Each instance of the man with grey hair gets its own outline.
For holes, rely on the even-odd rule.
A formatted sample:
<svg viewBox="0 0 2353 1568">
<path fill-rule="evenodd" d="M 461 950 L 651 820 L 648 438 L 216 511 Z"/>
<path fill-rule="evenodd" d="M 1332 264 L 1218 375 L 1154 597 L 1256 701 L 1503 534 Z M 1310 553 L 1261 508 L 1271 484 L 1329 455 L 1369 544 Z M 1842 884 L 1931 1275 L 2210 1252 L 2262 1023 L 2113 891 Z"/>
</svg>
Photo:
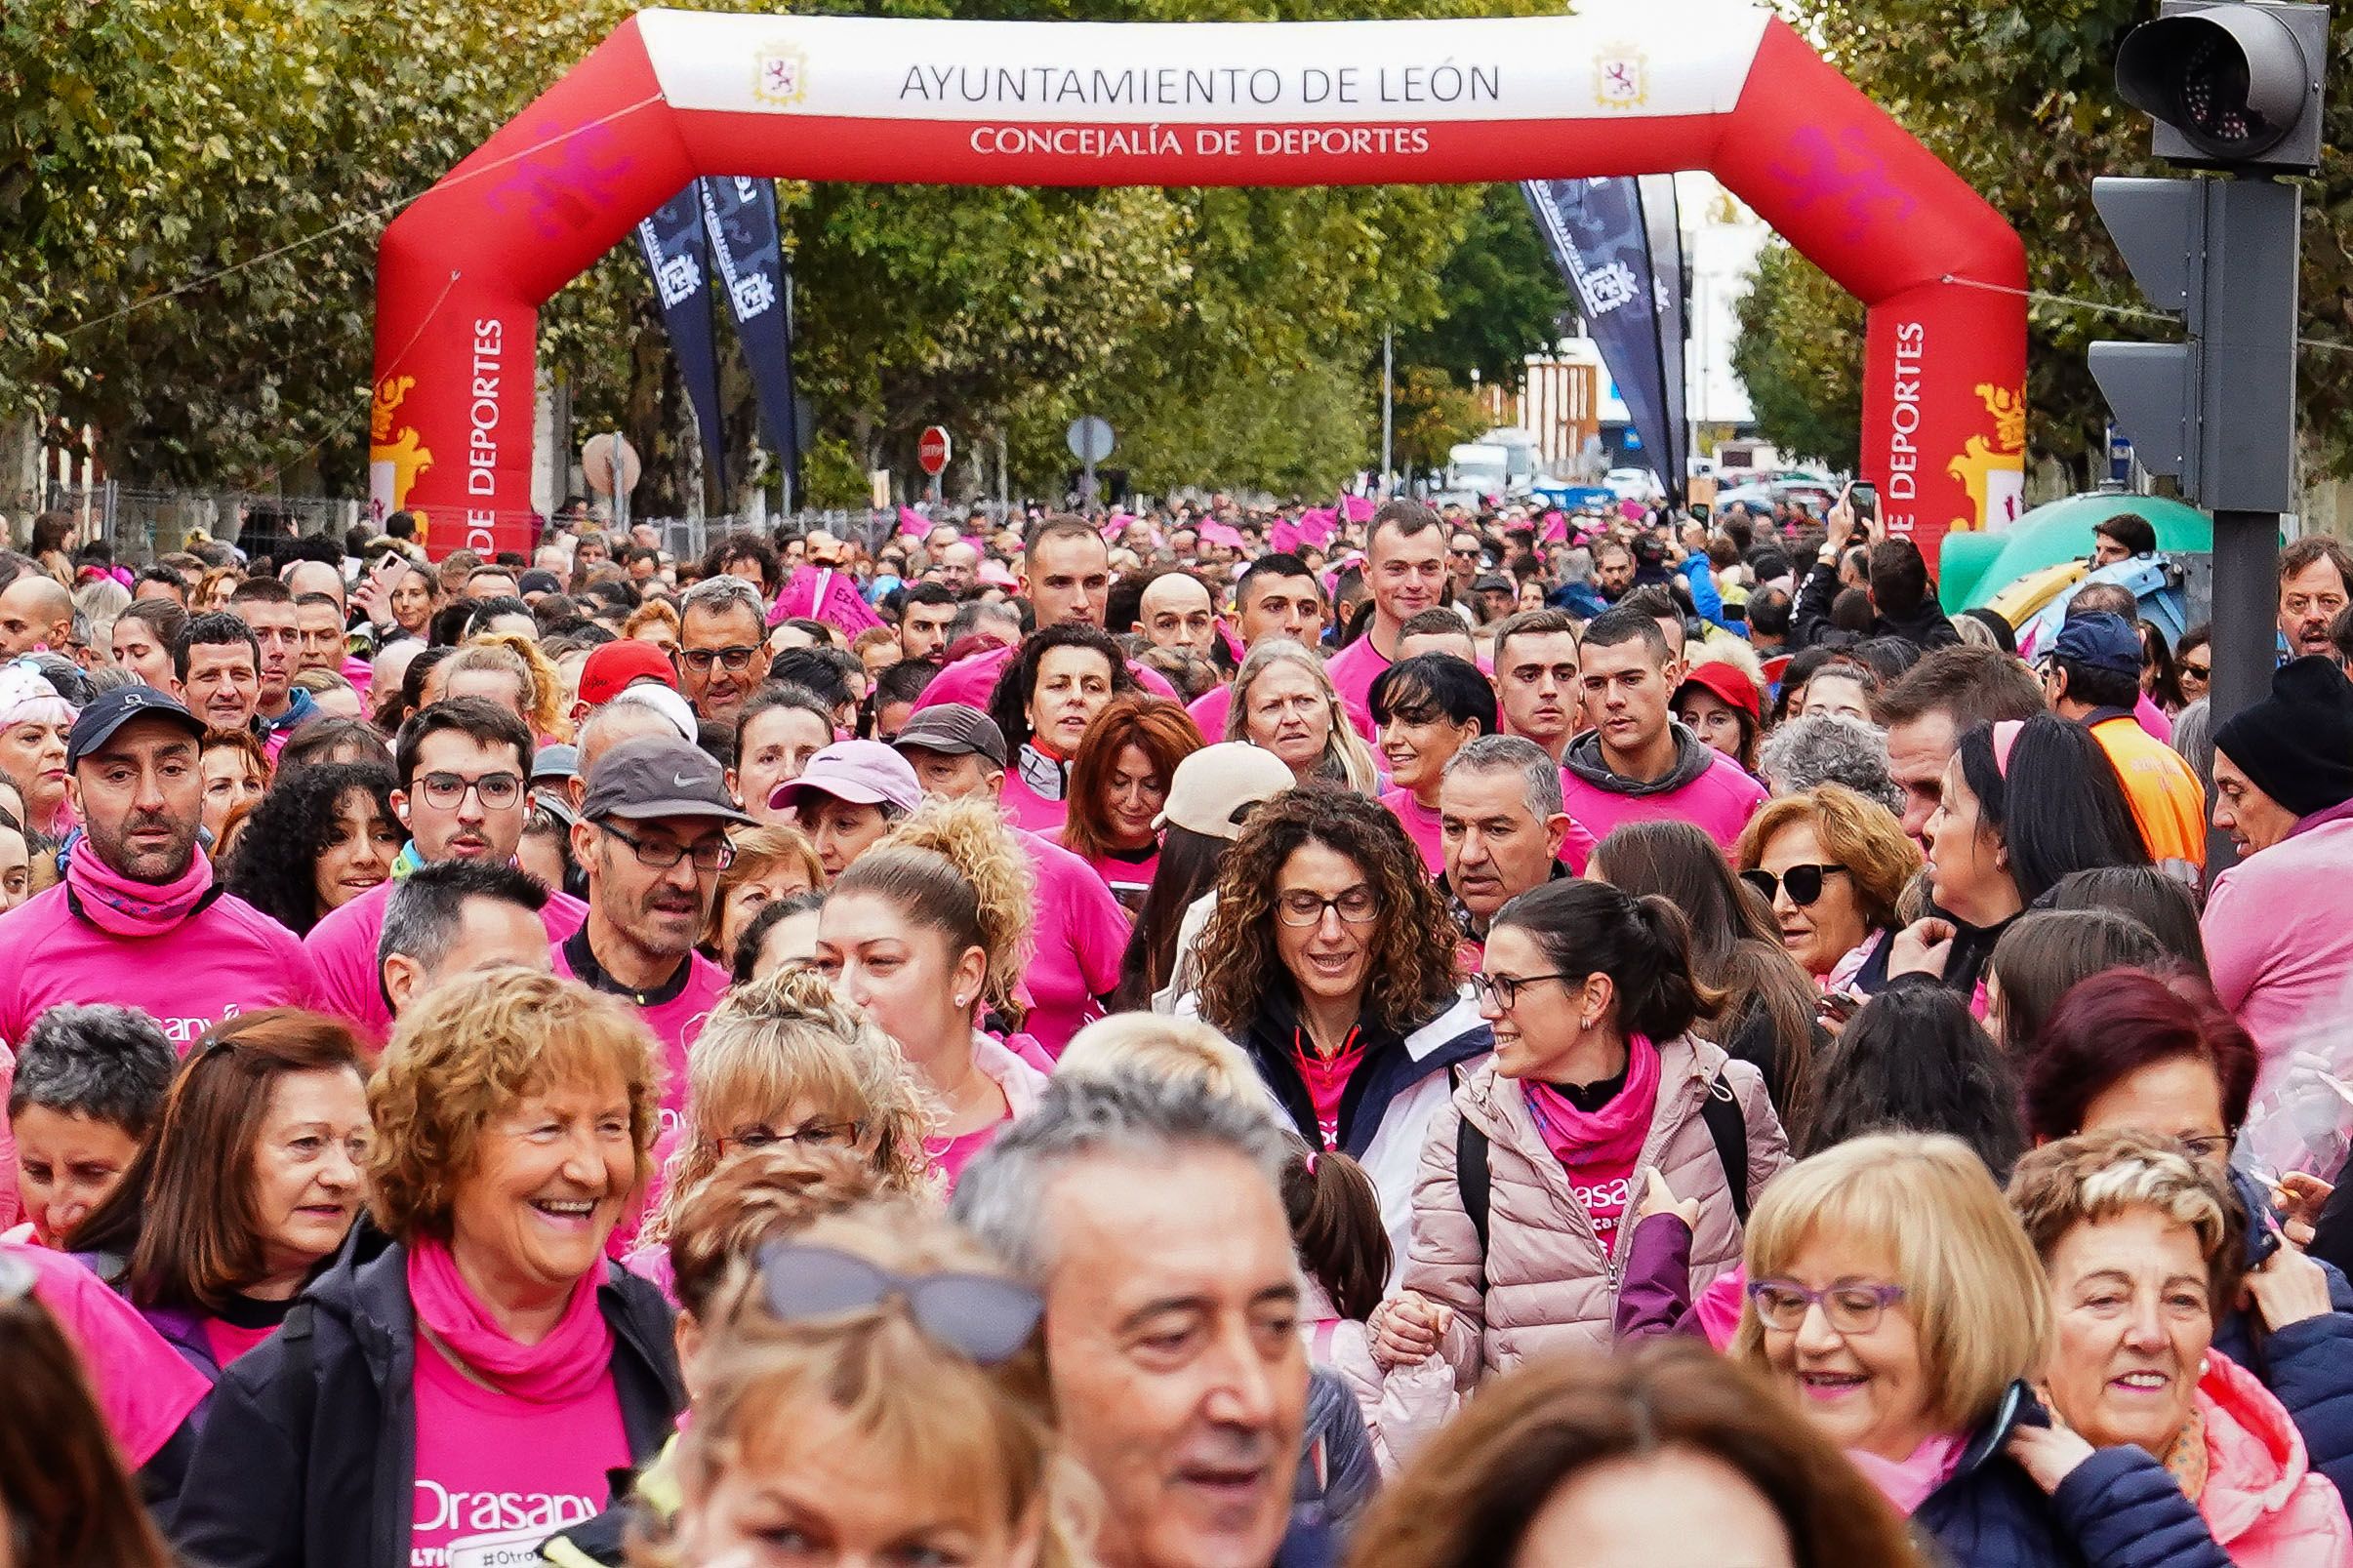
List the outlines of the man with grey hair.
<svg viewBox="0 0 2353 1568">
<path fill-rule="evenodd" d="M 733 725 L 749 696 L 766 676 L 770 655 L 765 643 L 765 609 L 758 588 L 746 579 L 721 575 L 696 583 L 681 599 L 680 645 L 673 656 L 683 693 L 699 718 Z"/>
<path fill-rule="evenodd" d="M 548 902 L 548 891 L 533 877 L 511 865 L 478 861 L 443 861 L 421 865 L 395 884 L 387 902 L 378 947 L 379 982 L 386 1005 L 395 1021 L 416 1000 L 447 979 L 499 965 L 519 965 L 547 972 L 552 967 L 550 942 L 540 913 Z"/>
<path fill-rule="evenodd" d="M 1045 1297 L 1044 1341 L 1065 1445 L 1101 1486 L 1107 1508 L 1096 1554 L 1106 1568 L 1268 1568 L 1283 1552 L 1309 1392 L 1309 1368 L 1297 1320 L 1301 1286 L 1278 1183 L 1290 1151 L 1272 1116 L 1247 1102 L 1127 1069 L 1053 1080 L 1035 1109 L 1007 1125 L 958 1178 L 951 1213 Z"/>
<path fill-rule="evenodd" d="M 1468 940 L 1481 945 L 1494 915 L 1512 899 L 1556 877 L 1581 875 L 1595 845 L 1594 837 L 1565 812 L 1560 765 L 1538 743 L 1521 736 L 1485 736 L 1467 744 L 1450 759 L 1440 782 L 1440 808 L 1445 873 L 1440 885 Z"/>
<path fill-rule="evenodd" d="M 1823 713 L 1789 721 L 1770 733 L 1761 746 L 1759 769 L 1762 779 L 1775 797 L 1807 793 L 1821 784 L 1840 784 L 1900 815 L 1904 808 L 1904 793 L 1891 777 L 1886 733 L 1849 715 Z"/>
</svg>

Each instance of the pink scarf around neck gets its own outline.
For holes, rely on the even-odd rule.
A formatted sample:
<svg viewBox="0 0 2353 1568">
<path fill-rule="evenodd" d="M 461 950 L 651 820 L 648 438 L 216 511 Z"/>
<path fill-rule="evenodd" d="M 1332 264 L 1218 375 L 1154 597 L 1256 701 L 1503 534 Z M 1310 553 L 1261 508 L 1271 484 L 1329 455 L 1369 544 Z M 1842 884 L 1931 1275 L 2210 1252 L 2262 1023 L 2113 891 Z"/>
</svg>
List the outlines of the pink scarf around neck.
<svg viewBox="0 0 2353 1568">
<path fill-rule="evenodd" d="M 174 881 L 158 885 L 135 881 L 109 866 L 98 854 L 87 834 L 74 840 L 67 859 L 65 881 L 86 918 L 113 936 L 128 938 L 157 937 L 176 927 L 197 907 L 214 884 L 214 870 L 202 851 L 193 852 L 187 868 Z"/>
<path fill-rule="evenodd" d="M 1857 1448 L 1846 1449 L 1846 1456 L 1901 1513 L 1908 1517 L 1956 1471 L 1964 1449 L 1963 1439 L 1956 1435 L 1933 1435 L 1926 1439 L 1905 1461 L 1890 1461 Z"/>
<path fill-rule="evenodd" d="M 1662 1073 L 1659 1052 L 1647 1038 L 1637 1034 L 1628 1040 L 1628 1072 L 1623 1089 L 1598 1111 L 1584 1112 L 1551 1085 L 1531 1079 L 1521 1083 L 1531 1113 L 1548 1146 L 1570 1168 L 1630 1163 L 1638 1158 L 1651 1123 Z"/>
<path fill-rule="evenodd" d="M 504 1393 L 534 1403 L 559 1404 L 585 1397 L 611 1374 L 614 1336 L 597 1304 L 598 1272 L 580 1279 L 557 1326 L 537 1345 L 523 1345 L 506 1333 L 466 1284 L 447 1244 L 422 1239 L 408 1251 L 407 1284 L 419 1321 L 475 1376 Z"/>
</svg>

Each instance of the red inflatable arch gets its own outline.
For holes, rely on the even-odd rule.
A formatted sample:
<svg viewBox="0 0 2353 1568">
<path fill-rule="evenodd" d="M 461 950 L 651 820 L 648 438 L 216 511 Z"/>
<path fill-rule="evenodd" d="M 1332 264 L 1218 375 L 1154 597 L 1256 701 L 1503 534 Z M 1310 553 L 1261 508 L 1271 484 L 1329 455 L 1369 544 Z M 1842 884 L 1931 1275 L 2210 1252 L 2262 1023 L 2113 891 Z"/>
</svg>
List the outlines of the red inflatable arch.
<svg viewBox="0 0 2353 1568">
<path fill-rule="evenodd" d="M 1945 531 L 2002 524 L 2018 510 L 2024 445 L 2025 309 L 2023 245 L 2002 217 L 1768 12 L 1729 0 L 1594 0 L 1575 18 L 1286 23 L 1028 23 L 641 12 L 395 221 L 382 238 L 371 447 L 375 502 L 426 514 L 432 548 L 529 548 L 537 308 L 696 176 L 1025 185 L 1283 185 L 1486 181 L 1709 170 L 1868 307 L 1862 472 L 1879 485 L 1890 531 L 1915 538 L 1932 560 Z"/>
</svg>

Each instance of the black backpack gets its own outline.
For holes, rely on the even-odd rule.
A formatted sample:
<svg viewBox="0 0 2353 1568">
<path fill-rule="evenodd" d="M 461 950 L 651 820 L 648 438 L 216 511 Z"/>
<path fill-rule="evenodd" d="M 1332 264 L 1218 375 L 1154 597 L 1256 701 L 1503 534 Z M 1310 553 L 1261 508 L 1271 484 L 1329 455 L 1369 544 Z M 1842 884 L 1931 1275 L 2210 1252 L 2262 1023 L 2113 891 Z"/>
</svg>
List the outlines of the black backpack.
<svg viewBox="0 0 2353 1568">
<path fill-rule="evenodd" d="M 1745 1229 L 1750 1215 L 1747 1135 L 1743 1110 L 1724 1077 L 1721 1073 L 1711 1081 L 1700 1111 L 1725 1174 L 1736 1222 Z M 1482 1260 L 1488 1251 L 1492 1184 L 1489 1138 L 1467 1115 L 1459 1120 L 1456 1143 L 1458 1195 L 1476 1232 Z"/>
</svg>

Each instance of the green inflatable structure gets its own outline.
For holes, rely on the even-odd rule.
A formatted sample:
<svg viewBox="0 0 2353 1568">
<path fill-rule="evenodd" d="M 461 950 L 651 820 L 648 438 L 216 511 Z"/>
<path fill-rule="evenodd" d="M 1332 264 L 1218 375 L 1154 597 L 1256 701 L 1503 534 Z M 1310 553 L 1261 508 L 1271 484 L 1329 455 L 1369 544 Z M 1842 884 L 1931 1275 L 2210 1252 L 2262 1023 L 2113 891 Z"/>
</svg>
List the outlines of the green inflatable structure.
<svg viewBox="0 0 2353 1568">
<path fill-rule="evenodd" d="M 2011 583 L 2032 573 L 2090 555 L 2095 525 L 2122 512 L 2137 513 L 2153 526 L 2159 550 L 2168 554 L 2211 554 L 2212 525 L 2209 515 L 2181 502 L 2157 497 L 2097 493 L 2075 496 L 2035 508 L 2008 529 L 1992 533 L 1955 532 L 1944 537 L 1938 572 L 1939 598 L 1948 615 L 1985 604 Z"/>
</svg>

